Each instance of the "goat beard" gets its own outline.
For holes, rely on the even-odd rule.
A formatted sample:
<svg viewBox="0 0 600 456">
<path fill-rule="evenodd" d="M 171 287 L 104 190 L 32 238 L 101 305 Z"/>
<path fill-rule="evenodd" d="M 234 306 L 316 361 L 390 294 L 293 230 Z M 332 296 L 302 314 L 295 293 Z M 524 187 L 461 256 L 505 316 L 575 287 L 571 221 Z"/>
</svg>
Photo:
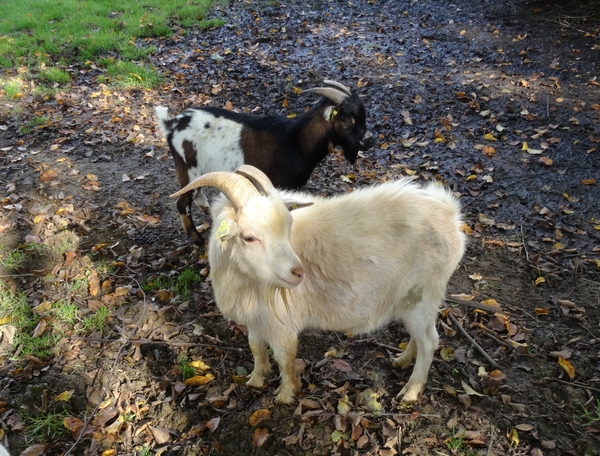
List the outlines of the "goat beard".
<svg viewBox="0 0 600 456">
<path fill-rule="evenodd" d="M 285 327 L 285 324 L 279 316 L 276 309 L 277 308 L 278 294 L 281 298 L 281 300 L 284 304 L 288 315 L 290 314 L 290 309 L 288 299 L 288 293 L 291 294 L 291 290 L 281 287 L 277 287 L 271 286 L 265 288 L 263 292 L 264 297 L 264 301 L 270 313 L 272 313 Z"/>
</svg>

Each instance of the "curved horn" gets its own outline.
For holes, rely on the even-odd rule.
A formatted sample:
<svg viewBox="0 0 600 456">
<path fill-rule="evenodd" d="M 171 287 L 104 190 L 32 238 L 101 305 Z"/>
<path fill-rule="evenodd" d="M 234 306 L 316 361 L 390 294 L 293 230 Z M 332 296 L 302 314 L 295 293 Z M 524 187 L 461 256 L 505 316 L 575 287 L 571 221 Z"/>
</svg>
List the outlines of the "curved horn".
<svg viewBox="0 0 600 456">
<path fill-rule="evenodd" d="M 337 88 L 349 96 L 353 96 L 349 88 L 342 84 L 338 82 L 331 80 L 324 80 L 324 84 Z"/>
<path fill-rule="evenodd" d="M 200 187 L 210 186 L 215 188 L 224 194 L 232 204 L 236 211 L 240 209 L 247 202 L 249 198 L 258 194 L 257 188 L 252 183 L 252 182 L 242 175 L 231 172 L 218 171 L 205 174 L 199 177 L 177 192 L 169 196 L 175 197 Z"/>
<path fill-rule="evenodd" d="M 313 93 L 325 96 L 327 98 L 337 105 L 341 103 L 348 95 L 344 92 L 336 88 L 330 87 L 319 87 L 315 88 L 304 90 L 304 92 Z"/>
<path fill-rule="evenodd" d="M 255 186 L 259 193 L 266 196 L 273 188 L 273 185 L 267 175 L 257 168 L 253 166 L 249 165 L 242 165 L 234 172 L 240 175 L 251 181 L 254 186 Z"/>
</svg>

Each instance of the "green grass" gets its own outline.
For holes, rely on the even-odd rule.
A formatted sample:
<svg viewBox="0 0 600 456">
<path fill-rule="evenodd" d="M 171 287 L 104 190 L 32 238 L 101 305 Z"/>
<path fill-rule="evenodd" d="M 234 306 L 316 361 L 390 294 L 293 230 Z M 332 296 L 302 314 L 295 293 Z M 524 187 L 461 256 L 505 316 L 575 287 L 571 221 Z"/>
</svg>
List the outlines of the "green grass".
<svg viewBox="0 0 600 456">
<path fill-rule="evenodd" d="M 175 277 L 160 276 L 150 280 L 145 284 L 143 286 L 144 291 L 148 292 L 148 291 L 164 289 L 170 289 L 183 300 L 187 299 L 193 284 L 198 282 L 203 279 L 193 268 L 188 268 L 183 270 Z"/>
<path fill-rule="evenodd" d="M 21 412 L 29 435 L 35 437 L 41 441 L 55 441 L 58 437 L 70 435 L 70 431 L 64 426 L 64 420 L 71 416 L 68 411 L 64 410 L 59 412 L 55 412 L 41 413 L 35 416 L 27 414 L 23 408 Z"/>
<path fill-rule="evenodd" d="M 184 381 L 195 376 L 195 369 L 188 364 L 190 363 L 185 362 L 181 362 L 179 365 L 182 375 L 183 382 Z"/>
<path fill-rule="evenodd" d="M 110 315 L 109 309 L 105 306 L 101 306 L 93 315 L 86 317 L 82 320 L 82 327 L 81 331 L 85 333 L 96 331 L 102 331 L 105 329 L 107 320 Z"/>
<path fill-rule="evenodd" d="M 106 0 L 3 0 L 0 21 L 0 68 L 9 69 L 24 65 L 30 67 L 42 64 L 59 57 L 68 62 L 85 62 L 107 56 L 117 56 L 124 61 L 143 59 L 157 50 L 145 43 L 144 39 L 150 37 L 171 36 L 178 27 L 190 28 L 194 27 L 203 28 L 221 25 L 222 21 L 205 19 L 207 12 L 214 0 L 148 0 L 141 2 L 134 0 L 124 0 L 117 2 Z M 65 75 L 60 75 L 61 80 L 66 80 Z"/>
<path fill-rule="evenodd" d="M 0 354 L 6 356 L 17 356 L 21 358 L 28 356 L 34 356 L 38 358 L 46 358 L 52 354 L 53 349 L 60 338 L 59 336 L 48 332 L 36 337 L 31 336 L 41 318 L 33 313 L 26 297 L 22 292 L 15 293 L 9 290 L 5 284 L 0 281 L 0 321 L 5 322 L 15 327 L 15 333 L 12 346 L 8 345 L 7 351 Z"/>
</svg>

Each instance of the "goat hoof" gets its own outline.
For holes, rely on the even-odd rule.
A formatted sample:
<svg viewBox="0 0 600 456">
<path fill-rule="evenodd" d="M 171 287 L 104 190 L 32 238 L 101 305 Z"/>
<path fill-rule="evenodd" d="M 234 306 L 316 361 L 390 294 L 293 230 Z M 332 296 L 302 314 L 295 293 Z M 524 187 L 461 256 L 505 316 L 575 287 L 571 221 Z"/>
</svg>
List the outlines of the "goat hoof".
<svg viewBox="0 0 600 456">
<path fill-rule="evenodd" d="M 262 375 L 257 375 L 259 374 L 252 373 L 249 378 L 245 385 L 248 386 L 255 388 L 260 389 L 264 386 L 264 379 Z"/>
<path fill-rule="evenodd" d="M 401 355 L 393 360 L 392 365 L 393 368 L 398 368 L 402 369 L 406 368 L 411 364 L 413 360 L 408 356 L 404 355 Z"/>
<path fill-rule="evenodd" d="M 295 397 L 293 393 L 285 392 L 286 391 L 282 391 L 277 394 L 276 398 L 276 402 L 279 404 L 289 404 L 293 402 L 294 398 Z"/>
<path fill-rule="evenodd" d="M 422 389 L 413 385 L 410 385 L 409 381 L 404 387 L 398 394 L 396 397 L 401 403 L 407 405 L 412 404 L 418 401 L 420 394 Z"/>
</svg>

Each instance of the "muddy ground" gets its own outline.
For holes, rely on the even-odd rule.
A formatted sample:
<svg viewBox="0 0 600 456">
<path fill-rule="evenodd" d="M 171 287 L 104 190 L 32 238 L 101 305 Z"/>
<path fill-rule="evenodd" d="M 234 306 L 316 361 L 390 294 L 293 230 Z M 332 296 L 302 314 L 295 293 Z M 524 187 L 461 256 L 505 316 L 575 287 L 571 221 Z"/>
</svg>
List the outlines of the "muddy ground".
<svg viewBox="0 0 600 456">
<path fill-rule="evenodd" d="M 14 455 L 34 442 L 11 421 L 24 408 L 38 411 L 44 398 L 74 390 L 68 409 L 81 418 L 102 401 L 101 418 L 70 454 L 97 455 L 110 448 L 120 455 L 138 454 L 144 444 L 165 455 L 328 454 L 596 455 L 600 450 L 600 193 L 596 180 L 600 179 L 600 4 L 596 2 L 454 1 L 359 1 L 234 2 L 216 7 L 212 13 L 226 22 L 222 28 L 148 41 L 160 49 L 151 62 L 169 78 L 160 91 L 124 90 L 97 84 L 98 68 L 72 68 L 73 90 L 53 99 L 3 100 L 0 143 L 2 187 L 7 189 L 2 211 L 4 249 L 34 240 L 47 243 L 76 238 L 75 253 L 61 258 L 37 258 L 24 273 L 3 278 L 37 305 L 62 286 L 60 273 L 54 282 L 43 280 L 49 271 L 73 271 L 73 261 L 109 262 L 117 269 L 101 278 L 104 296 L 114 312 L 106 330 L 82 337 L 67 335 L 58 342 L 55 356 L 40 360 L 5 361 L 0 368 L 1 399 L 8 404 L 2 417 Z M 311 331 L 302 336 L 299 352 L 303 393 L 294 406 L 274 405 L 275 373 L 261 392 L 244 387 L 243 378 L 253 367 L 244 329 L 222 319 L 213 301 L 208 279 L 195 284 L 187 300 L 157 289 L 144 294 L 139 286 L 159 275 L 174 276 L 188 266 L 206 275 L 206 260 L 181 229 L 174 203 L 167 196 L 177 189 L 172 161 L 156 127 L 151 107 L 162 103 L 174 114 L 189 105 L 231 106 L 236 110 L 289 115 L 305 110 L 316 98 L 298 91 L 319 85 L 325 79 L 335 79 L 358 91 L 367 109 L 369 126 L 377 138 L 375 148 L 362 153 L 354 169 L 335 153 L 318 166 L 305 190 L 321 194 L 335 194 L 406 175 L 445 182 L 462 199 L 469 238 L 468 250 L 448 289 L 450 296 L 438 325 L 441 341 L 422 400 L 411 408 L 401 408 L 394 398 L 411 372 L 393 372 L 389 361 L 408 334 L 396 326 L 359 339 Z M 214 379 L 204 386 L 185 386 L 179 365 L 181 361 L 203 360 Z M 42 454 L 61 455 L 73 445 L 74 436 L 51 438 Z M 34 113 L 46 113 L 50 122 L 24 133 L 22 127 Z M 73 299 L 84 307 L 98 302 L 90 288 Z M 457 321 L 491 358 L 487 360 L 456 326 Z M 457 302 L 457 298 L 498 307 L 486 311 Z M 3 115 L 20 102 L 27 108 L 17 116 Z M 129 334 L 146 342 L 122 343 Z"/>
</svg>

